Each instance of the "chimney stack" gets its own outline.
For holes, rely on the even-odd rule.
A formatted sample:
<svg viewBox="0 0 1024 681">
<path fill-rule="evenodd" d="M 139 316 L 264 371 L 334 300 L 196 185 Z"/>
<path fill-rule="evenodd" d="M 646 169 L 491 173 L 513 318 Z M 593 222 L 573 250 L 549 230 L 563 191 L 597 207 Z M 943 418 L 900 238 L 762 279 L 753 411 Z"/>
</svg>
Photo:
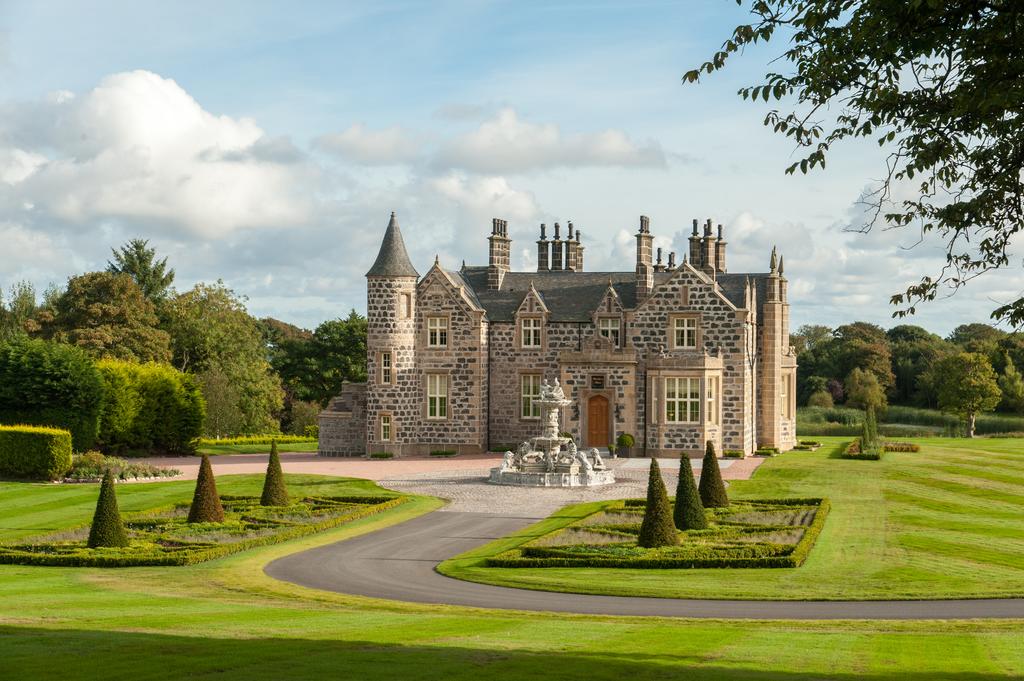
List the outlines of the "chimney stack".
<svg viewBox="0 0 1024 681">
<path fill-rule="evenodd" d="M 504 276 L 510 270 L 510 246 L 511 242 L 507 234 L 507 221 L 495 218 L 492 221 L 492 234 L 488 237 L 489 245 L 488 289 L 495 290 L 500 289 Z"/>
<path fill-rule="evenodd" d="M 546 235 L 546 226 L 543 222 L 540 226 L 540 238 L 537 242 L 538 249 L 537 268 L 538 273 L 550 270 L 550 245 Z"/>
<path fill-rule="evenodd" d="M 574 228 L 573 224 L 570 220 L 568 223 L 568 234 L 565 246 L 566 258 L 565 269 L 569 271 L 577 271 L 577 244 L 574 240 Z"/>
<path fill-rule="evenodd" d="M 636 235 L 637 244 L 636 251 L 636 285 L 638 298 L 643 299 L 653 290 L 653 277 L 654 269 L 652 263 L 652 255 L 653 237 L 650 232 L 649 218 L 645 216 L 640 216 L 640 229 Z"/>
<path fill-rule="evenodd" d="M 676 268 L 676 253 L 673 251 L 669 253 L 668 260 L 668 264 L 667 269 L 670 271 L 674 271 Z"/>
<path fill-rule="evenodd" d="M 726 272 L 726 247 L 727 243 L 723 237 L 723 227 L 720 223 L 718 226 L 718 234 L 716 244 L 716 270 L 720 272 Z"/>
<path fill-rule="evenodd" d="M 581 242 L 581 230 L 577 227 L 575 240 L 576 246 L 576 271 L 582 272 L 584 269 L 584 247 Z"/>
<path fill-rule="evenodd" d="M 560 225 L 556 222 L 554 225 L 554 237 L 551 243 L 551 254 L 550 269 L 553 271 L 559 271 L 563 269 L 564 264 L 563 243 L 560 236 Z"/>
<path fill-rule="evenodd" d="M 701 256 L 700 237 L 698 233 L 698 221 L 695 217 L 693 220 L 692 234 L 689 238 L 689 263 L 695 268 L 700 269 L 702 265 Z"/>
<path fill-rule="evenodd" d="M 658 247 L 656 250 L 656 263 L 653 270 L 657 273 L 664 272 L 665 268 L 662 258 L 662 248 Z"/>
<path fill-rule="evenodd" d="M 701 241 L 701 266 L 703 271 L 713 277 L 715 276 L 717 256 L 716 255 L 716 242 L 712 233 L 712 220 L 708 218 L 704 227 L 704 235 Z"/>
</svg>

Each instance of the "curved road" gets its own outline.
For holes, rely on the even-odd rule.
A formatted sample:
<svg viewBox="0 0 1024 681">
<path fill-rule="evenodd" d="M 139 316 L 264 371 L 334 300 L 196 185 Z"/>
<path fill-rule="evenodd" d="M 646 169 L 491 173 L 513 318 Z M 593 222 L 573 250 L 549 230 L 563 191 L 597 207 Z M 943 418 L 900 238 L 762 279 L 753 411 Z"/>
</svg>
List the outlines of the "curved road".
<svg viewBox="0 0 1024 681">
<path fill-rule="evenodd" d="M 673 599 L 588 595 L 516 589 L 463 581 L 446 577 L 436 572 L 434 567 L 443 560 L 507 535 L 540 519 L 489 514 L 436 511 L 403 523 L 344 541 L 287 556 L 270 563 L 264 570 L 271 577 L 311 588 L 392 600 L 500 609 L 610 615 L 742 619 L 923 619 L 1024 618 L 1024 599 L 975 599 L 920 601 L 772 601 Z"/>
</svg>

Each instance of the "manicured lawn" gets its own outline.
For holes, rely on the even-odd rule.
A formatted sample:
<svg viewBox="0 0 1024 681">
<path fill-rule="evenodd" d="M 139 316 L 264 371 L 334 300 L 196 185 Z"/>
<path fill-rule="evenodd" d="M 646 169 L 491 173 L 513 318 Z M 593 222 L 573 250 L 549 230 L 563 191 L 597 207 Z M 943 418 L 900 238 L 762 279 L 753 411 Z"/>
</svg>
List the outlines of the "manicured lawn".
<svg viewBox="0 0 1024 681">
<path fill-rule="evenodd" d="M 484 568 L 482 560 L 568 523 L 593 509 L 588 505 L 568 508 L 535 526 L 444 563 L 440 570 L 450 576 L 502 585 L 559 591 L 673 597 L 794 599 L 871 599 L 1024 596 L 1024 439 L 916 440 L 923 446 L 919 453 L 886 453 L 882 461 L 852 461 L 833 458 L 846 438 L 827 438 L 818 452 L 790 452 L 764 462 L 752 480 L 732 482 L 729 493 L 736 498 L 808 497 L 829 497 L 833 509 L 805 565 L 794 569 L 635 570 L 588 568 Z"/>
<path fill-rule="evenodd" d="M 105 570 L 0 566 L 0 677 L 7 679 L 108 679 L 140 681 L 186 678 L 257 680 L 300 679 L 395 679 L 520 681 L 524 679 L 799 679 L 843 679 L 980 680 L 1016 678 L 1024 665 L 1021 621 L 847 623 L 843 622 L 796 623 L 703 621 L 526 614 L 386 602 L 310 590 L 269 579 L 261 570 L 271 559 L 401 521 L 438 507 L 434 499 L 416 498 L 406 505 L 321 534 L 190 567 Z M 66 527 L 88 520 L 97 486 L 59 486 L 0 483 L 0 536 L 5 540 L 45 526 Z M 122 505 L 139 510 L 189 497 L 191 482 L 118 486 Z M 375 492 L 372 483 L 305 476 L 287 476 L 291 494 Z M 245 494 L 258 491 L 260 476 L 227 476 L 218 480 L 224 493 Z"/>
<path fill-rule="evenodd" d="M 270 453 L 271 444 L 235 444 L 233 445 L 210 445 L 200 446 L 197 450 L 198 454 L 216 455 L 235 454 L 255 454 Z M 318 442 L 300 442 L 298 443 L 278 443 L 278 452 L 318 452 Z"/>
</svg>

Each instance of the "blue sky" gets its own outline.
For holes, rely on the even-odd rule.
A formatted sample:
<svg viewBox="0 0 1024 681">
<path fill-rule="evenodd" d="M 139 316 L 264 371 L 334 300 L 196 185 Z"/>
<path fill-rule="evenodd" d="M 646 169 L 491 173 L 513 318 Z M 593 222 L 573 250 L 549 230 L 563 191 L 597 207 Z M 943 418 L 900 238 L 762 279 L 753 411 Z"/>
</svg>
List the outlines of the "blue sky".
<svg viewBox="0 0 1024 681">
<path fill-rule="evenodd" d="M 746 13 L 731 1 L 534 3 L 0 2 L 0 286 L 26 278 L 40 286 L 105 264 L 111 247 L 137 235 L 150 239 L 178 271 L 178 288 L 219 278 L 249 297 L 250 311 L 307 326 L 365 307 L 363 279 L 391 210 L 396 210 L 417 266 L 424 272 L 437 253 L 446 266 L 484 262 L 491 216 L 509 220 L 515 267 L 530 268 L 538 223 L 571 220 L 584 230 L 589 269 L 632 269 L 633 234 L 640 214 L 650 215 L 659 246 L 680 250 L 693 217 L 725 224 L 732 271 L 763 270 L 773 243 L 786 255 L 795 325 L 864 319 L 891 326 L 888 296 L 941 264 L 938 247 L 906 233 L 852 234 L 843 228 L 861 221 L 856 198 L 881 174 L 882 157 L 874 143 L 844 148 L 833 155 L 827 171 L 802 178 L 783 175 L 794 149 L 760 125 L 767 107 L 740 101 L 735 89 L 758 79 L 782 43 L 750 50 L 700 86 L 681 85 L 680 75 L 710 55 Z M 1018 259 L 1015 268 L 923 310 L 917 322 L 943 333 L 959 323 L 987 320 L 987 311 L 1024 290 Z"/>
</svg>

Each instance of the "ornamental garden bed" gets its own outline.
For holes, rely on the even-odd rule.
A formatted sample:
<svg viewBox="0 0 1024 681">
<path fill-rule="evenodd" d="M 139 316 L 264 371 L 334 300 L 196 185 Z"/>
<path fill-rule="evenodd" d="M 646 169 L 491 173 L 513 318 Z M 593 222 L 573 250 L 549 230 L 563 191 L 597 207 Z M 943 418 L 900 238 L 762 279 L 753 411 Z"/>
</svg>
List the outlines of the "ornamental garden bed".
<svg viewBox="0 0 1024 681">
<path fill-rule="evenodd" d="M 487 559 L 488 567 L 508 567 L 684 568 L 779 568 L 798 567 L 805 561 L 822 528 L 831 506 L 827 498 L 733 501 L 729 507 L 706 510 L 711 527 L 705 530 L 679 531 L 680 545 L 644 549 L 636 544 L 646 503 L 642 498 L 608 502 L 595 512 L 570 524 L 513 549 Z"/>
<path fill-rule="evenodd" d="M 307 497 L 287 506 L 261 506 L 259 497 L 237 496 L 220 496 L 225 514 L 223 523 L 187 523 L 190 503 L 186 502 L 141 514 L 125 515 L 124 521 L 130 544 L 121 548 L 87 548 L 89 526 L 23 539 L 15 544 L 0 545 L 0 563 L 54 566 L 117 567 L 190 565 L 257 547 L 278 543 L 320 532 L 394 507 L 406 501 L 408 496 Z"/>
</svg>

